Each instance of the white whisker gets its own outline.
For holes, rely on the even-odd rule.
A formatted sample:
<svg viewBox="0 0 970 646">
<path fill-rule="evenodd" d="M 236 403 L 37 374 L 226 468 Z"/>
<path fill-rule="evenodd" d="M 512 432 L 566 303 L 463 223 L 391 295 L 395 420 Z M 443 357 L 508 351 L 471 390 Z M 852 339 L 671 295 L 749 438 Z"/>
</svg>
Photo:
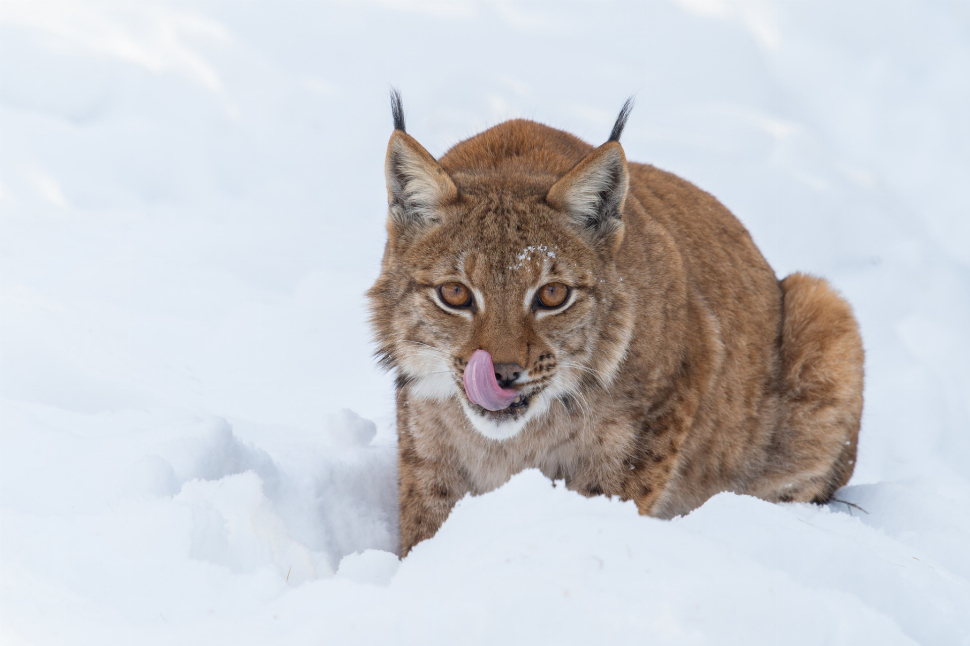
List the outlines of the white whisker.
<svg viewBox="0 0 970 646">
<path fill-rule="evenodd" d="M 605 380 L 600 372 L 586 366 L 571 362 L 563 361 L 559 363 L 564 366 L 588 372 L 588 373 L 593 375 L 599 383 L 599 384 L 610 397 L 614 415 L 616 415 L 615 402 L 611 390 L 611 386 Z"/>
<path fill-rule="evenodd" d="M 425 343 L 408 339 L 404 339 L 400 342 L 413 344 L 427 348 L 442 355 L 442 356 L 447 357 L 447 353 L 436 347 Z"/>
</svg>

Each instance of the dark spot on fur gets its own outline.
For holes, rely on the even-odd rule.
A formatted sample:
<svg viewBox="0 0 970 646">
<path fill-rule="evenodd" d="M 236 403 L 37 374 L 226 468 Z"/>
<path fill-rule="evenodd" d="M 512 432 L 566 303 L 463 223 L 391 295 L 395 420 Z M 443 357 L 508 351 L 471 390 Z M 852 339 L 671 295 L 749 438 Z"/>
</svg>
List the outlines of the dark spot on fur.
<svg viewBox="0 0 970 646">
<path fill-rule="evenodd" d="M 400 452 L 400 458 L 402 462 L 413 465 L 418 463 L 419 461 L 416 451 L 410 446 L 401 451 Z"/>
<path fill-rule="evenodd" d="M 649 420 L 646 419 L 641 422 L 640 427 L 640 437 L 642 438 L 650 434 L 652 430 Z"/>
</svg>

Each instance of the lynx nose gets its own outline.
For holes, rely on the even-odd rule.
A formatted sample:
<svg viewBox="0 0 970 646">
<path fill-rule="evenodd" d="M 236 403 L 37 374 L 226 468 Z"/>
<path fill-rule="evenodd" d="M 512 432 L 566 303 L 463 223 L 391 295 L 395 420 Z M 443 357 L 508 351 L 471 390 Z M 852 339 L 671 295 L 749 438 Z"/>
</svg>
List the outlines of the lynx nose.
<svg viewBox="0 0 970 646">
<path fill-rule="evenodd" d="M 496 379 L 502 388 L 509 388 L 520 376 L 525 370 L 519 364 L 513 363 L 498 363 L 494 365 L 494 371 Z"/>
</svg>

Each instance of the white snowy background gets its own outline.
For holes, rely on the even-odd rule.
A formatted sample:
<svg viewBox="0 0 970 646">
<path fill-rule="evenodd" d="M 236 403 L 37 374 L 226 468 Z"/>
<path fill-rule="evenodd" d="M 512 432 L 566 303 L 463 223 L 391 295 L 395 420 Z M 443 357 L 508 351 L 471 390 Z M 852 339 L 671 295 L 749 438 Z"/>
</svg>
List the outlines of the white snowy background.
<svg viewBox="0 0 970 646">
<path fill-rule="evenodd" d="M 5 644 L 913 644 L 970 644 L 970 3 L 731 3 L 693 0 L 643 3 L 18 3 L 0 5 L 0 164 L 2 328 L 0 339 L 0 640 Z M 434 154 L 508 117 L 531 117 L 600 144 L 625 97 L 636 92 L 638 102 L 622 141 L 629 157 L 678 173 L 721 199 L 745 224 L 780 277 L 799 269 L 828 277 L 856 308 L 867 352 L 866 403 L 856 475 L 837 497 L 858 506 L 777 505 L 723 493 L 686 517 L 667 522 L 638 516 L 632 503 L 579 497 L 529 471 L 492 494 L 462 501 L 439 534 L 398 562 L 392 382 L 374 366 L 363 293 L 377 275 L 387 206 L 381 166 L 391 126 L 387 93 L 391 83 L 403 90 L 409 131 Z"/>
</svg>

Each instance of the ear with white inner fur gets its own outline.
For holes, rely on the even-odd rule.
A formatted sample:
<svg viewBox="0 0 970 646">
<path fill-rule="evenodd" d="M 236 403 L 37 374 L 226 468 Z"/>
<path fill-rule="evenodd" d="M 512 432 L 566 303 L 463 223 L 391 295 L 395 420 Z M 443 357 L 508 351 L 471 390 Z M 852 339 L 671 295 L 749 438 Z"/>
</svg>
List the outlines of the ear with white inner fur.
<svg viewBox="0 0 970 646">
<path fill-rule="evenodd" d="M 546 198 L 547 203 L 555 209 L 565 212 L 573 222 L 584 229 L 597 234 L 604 234 L 617 230 L 621 225 L 621 217 L 629 184 L 629 174 L 623 149 L 617 141 L 609 141 L 592 152 L 551 188 Z"/>
<path fill-rule="evenodd" d="M 413 138 L 401 130 L 395 130 L 389 141 L 385 166 L 390 222 L 397 227 L 408 228 L 437 222 L 436 209 L 457 197 L 457 189 L 453 181 L 432 156 Z"/>
</svg>

